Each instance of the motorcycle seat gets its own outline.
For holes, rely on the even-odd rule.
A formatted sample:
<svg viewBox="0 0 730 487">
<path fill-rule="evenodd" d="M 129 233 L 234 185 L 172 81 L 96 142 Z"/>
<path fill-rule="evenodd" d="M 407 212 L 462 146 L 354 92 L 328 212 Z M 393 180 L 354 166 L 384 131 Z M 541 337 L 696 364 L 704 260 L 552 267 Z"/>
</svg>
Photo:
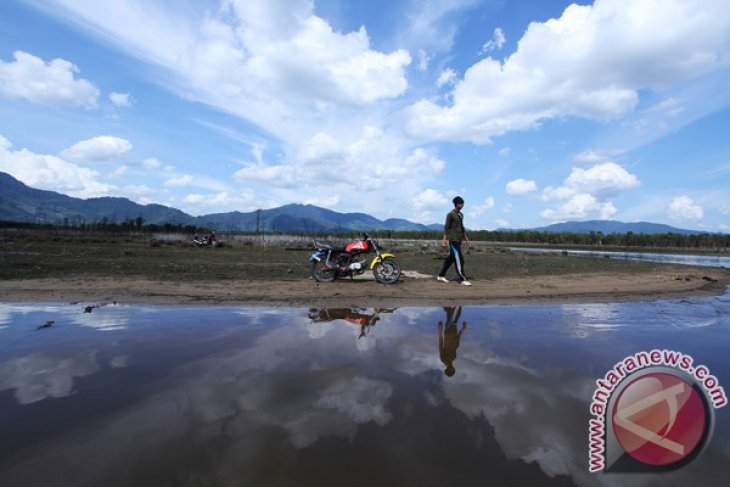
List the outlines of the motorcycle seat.
<svg viewBox="0 0 730 487">
<path fill-rule="evenodd" d="M 342 252 L 346 251 L 344 246 L 336 246 L 324 243 L 314 240 L 314 244 L 317 249 L 331 250 L 333 251 Z"/>
<path fill-rule="evenodd" d="M 323 243 L 315 240 L 314 244 L 317 249 L 330 250 L 340 252 L 344 252 L 346 247 L 342 246 L 336 246 L 328 244 Z"/>
</svg>

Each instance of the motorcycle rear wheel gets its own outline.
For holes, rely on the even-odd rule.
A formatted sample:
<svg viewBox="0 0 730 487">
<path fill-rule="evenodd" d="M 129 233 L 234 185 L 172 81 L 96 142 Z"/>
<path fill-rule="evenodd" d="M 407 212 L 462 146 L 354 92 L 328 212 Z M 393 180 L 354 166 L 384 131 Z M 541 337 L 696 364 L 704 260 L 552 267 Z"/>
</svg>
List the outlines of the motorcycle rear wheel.
<svg viewBox="0 0 730 487">
<path fill-rule="evenodd" d="M 400 266 L 396 260 L 390 257 L 387 257 L 379 262 L 374 266 L 373 271 L 376 280 L 381 283 L 386 285 L 396 283 L 399 279 L 401 274 L 401 270 Z"/>
<path fill-rule="evenodd" d="M 326 267 L 323 261 L 313 262 L 311 274 L 314 280 L 318 282 L 330 282 L 336 280 L 336 274 L 337 270 L 333 268 Z"/>
</svg>

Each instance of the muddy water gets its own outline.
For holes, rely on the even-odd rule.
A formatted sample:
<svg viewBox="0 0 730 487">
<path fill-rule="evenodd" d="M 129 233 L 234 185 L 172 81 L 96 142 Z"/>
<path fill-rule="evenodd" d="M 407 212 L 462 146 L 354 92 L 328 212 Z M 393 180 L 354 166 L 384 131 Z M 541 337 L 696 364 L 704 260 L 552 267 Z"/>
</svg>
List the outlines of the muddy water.
<svg viewBox="0 0 730 487">
<path fill-rule="evenodd" d="M 638 351 L 662 348 L 682 351 L 707 366 L 730 391 L 730 293 L 723 297 L 638 303 L 441 308 L 339 309 L 195 308 L 74 304 L 0 304 L 0 486 L 25 486 L 349 485 L 688 485 L 725 485 L 730 461 L 730 406 L 715 411 L 716 428 L 707 449 L 688 466 L 663 474 L 588 474 L 589 405 L 596 383 L 618 360 Z"/>
</svg>

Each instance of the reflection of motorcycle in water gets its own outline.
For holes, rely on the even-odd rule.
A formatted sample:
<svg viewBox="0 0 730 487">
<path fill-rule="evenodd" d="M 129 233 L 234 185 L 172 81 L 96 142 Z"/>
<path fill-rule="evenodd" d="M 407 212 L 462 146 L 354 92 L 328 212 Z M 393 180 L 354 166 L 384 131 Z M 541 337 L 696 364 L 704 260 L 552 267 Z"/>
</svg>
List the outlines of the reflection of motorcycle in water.
<svg viewBox="0 0 730 487">
<path fill-rule="evenodd" d="M 377 308 L 311 308 L 308 315 L 313 322 L 326 322 L 338 320 L 343 320 L 361 327 L 360 338 L 367 336 L 371 328 L 379 321 L 381 313 L 392 313 L 395 309 Z"/>
<path fill-rule="evenodd" d="M 343 247 L 333 246 L 314 241 L 316 252 L 311 255 L 309 259 L 312 263 L 312 277 L 319 282 L 329 282 L 341 277 L 358 275 L 364 273 L 366 269 L 371 269 L 377 281 L 384 284 L 393 284 L 399 280 L 401 272 L 400 267 L 393 254 L 381 252 L 376 241 L 367 234 L 363 234 L 363 238 L 350 243 Z M 368 264 L 366 259 L 357 259 L 362 255 L 373 250 L 376 255 Z"/>
<path fill-rule="evenodd" d="M 194 245 L 200 247 L 217 247 L 218 243 L 217 236 L 213 230 L 210 230 L 207 235 L 201 236 L 195 233 L 193 240 Z"/>
</svg>

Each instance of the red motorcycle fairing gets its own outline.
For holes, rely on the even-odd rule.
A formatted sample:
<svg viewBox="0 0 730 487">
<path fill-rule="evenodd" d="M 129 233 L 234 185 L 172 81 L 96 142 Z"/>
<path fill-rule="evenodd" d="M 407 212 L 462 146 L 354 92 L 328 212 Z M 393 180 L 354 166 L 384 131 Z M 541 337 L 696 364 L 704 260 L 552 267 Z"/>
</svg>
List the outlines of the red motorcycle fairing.
<svg viewBox="0 0 730 487">
<path fill-rule="evenodd" d="M 369 245 L 367 241 L 362 240 L 358 240 L 350 243 L 345 247 L 345 252 L 356 253 L 367 252 L 369 249 Z"/>
</svg>

